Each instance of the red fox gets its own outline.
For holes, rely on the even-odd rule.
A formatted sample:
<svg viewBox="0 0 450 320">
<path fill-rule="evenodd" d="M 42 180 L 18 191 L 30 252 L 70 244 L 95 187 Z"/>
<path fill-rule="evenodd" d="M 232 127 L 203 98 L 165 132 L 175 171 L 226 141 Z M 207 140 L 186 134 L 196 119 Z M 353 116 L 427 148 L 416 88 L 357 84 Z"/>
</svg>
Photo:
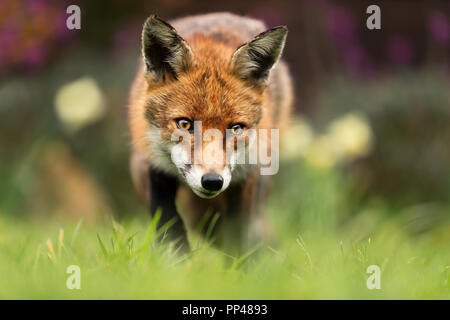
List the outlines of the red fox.
<svg viewBox="0 0 450 320">
<path fill-rule="evenodd" d="M 160 226 L 171 220 L 175 221 L 166 233 L 185 249 L 189 250 L 186 229 L 195 230 L 206 217 L 208 223 L 216 222 L 213 231 L 222 230 L 217 238 L 229 242 L 236 240 L 242 244 L 262 237 L 261 218 L 262 205 L 268 194 L 270 175 L 261 175 L 259 163 L 243 163 L 236 160 L 240 151 L 246 157 L 252 145 L 258 145 L 249 133 L 262 129 L 280 129 L 288 123 L 293 99 L 291 79 L 286 64 L 280 60 L 287 34 L 287 28 L 283 26 L 267 30 L 261 21 L 228 13 L 214 13 L 188 17 L 172 21 L 171 25 L 153 15 L 146 20 L 142 33 L 142 62 L 131 89 L 129 105 L 129 126 L 132 140 L 131 173 L 134 184 L 141 197 L 147 201 L 152 215 L 161 208 Z M 213 130 L 214 134 L 206 138 L 203 133 Z"/>
</svg>

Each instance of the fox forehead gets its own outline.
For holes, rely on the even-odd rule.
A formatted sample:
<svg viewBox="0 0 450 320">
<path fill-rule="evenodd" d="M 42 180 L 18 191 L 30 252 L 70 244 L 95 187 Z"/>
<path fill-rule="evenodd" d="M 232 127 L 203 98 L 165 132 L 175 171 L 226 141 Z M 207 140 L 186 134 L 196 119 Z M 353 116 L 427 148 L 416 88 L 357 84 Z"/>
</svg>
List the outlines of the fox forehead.
<svg viewBox="0 0 450 320">
<path fill-rule="evenodd" d="M 224 69 L 211 66 L 198 65 L 193 70 L 181 75 L 178 79 L 160 87 L 153 92 L 149 92 L 146 108 L 146 115 L 149 121 L 158 127 L 167 127 L 169 121 L 183 117 L 196 121 L 202 121 L 203 126 L 220 128 L 229 123 L 241 122 L 250 127 L 256 126 L 262 117 L 262 92 L 256 90 Z"/>
</svg>

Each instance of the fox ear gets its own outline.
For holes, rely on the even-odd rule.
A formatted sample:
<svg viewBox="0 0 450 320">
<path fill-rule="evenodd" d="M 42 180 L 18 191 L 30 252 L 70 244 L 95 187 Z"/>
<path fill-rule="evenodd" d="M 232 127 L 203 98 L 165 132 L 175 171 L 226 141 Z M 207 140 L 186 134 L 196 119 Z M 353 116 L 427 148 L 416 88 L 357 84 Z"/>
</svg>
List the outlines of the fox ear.
<svg viewBox="0 0 450 320">
<path fill-rule="evenodd" d="M 280 26 L 266 31 L 258 35 L 251 41 L 239 47 L 232 56 L 231 63 L 232 72 L 242 79 L 247 79 L 259 83 L 266 83 L 271 69 L 280 58 L 286 40 L 287 32 L 287 28 L 284 26 Z"/>
<path fill-rule="evenodd" d="M 158 80 L 165 80 L 167 76 L 176 79 L 179 74 L 188 70 L 194 64 L 194 57 L 191 48 L 183 38 L 177 34 L 173 27 L 156 16 L 152 15 L 145 22 L 142 33 L 142 53 L 146 67 L 147 73 L 152 75 L 153 79 Z"/>
</svg>

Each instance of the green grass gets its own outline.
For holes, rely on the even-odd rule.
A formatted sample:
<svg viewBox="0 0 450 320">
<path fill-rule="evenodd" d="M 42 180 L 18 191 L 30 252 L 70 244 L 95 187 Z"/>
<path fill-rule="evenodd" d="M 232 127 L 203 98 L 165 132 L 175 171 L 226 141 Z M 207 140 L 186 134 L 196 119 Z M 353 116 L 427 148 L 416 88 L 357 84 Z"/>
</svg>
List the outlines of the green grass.
<svg viewBox="0 0 450 320">
<path fill-rule="evenodd" d="M 175 256 L 168 248 L 158 248 L 146 235 L 147 229 L 140 223 L 131 223 L 125 228 L 108 229 L 100 226 L 82 226 L 78 229 L 72 225 L 60 229 L 54 225 L 43 227 L 27 223 L 18 223 L 2 220 L 0 227 L 1 234 L 0 269 L 0 299 L 76 299 L 80 298 L 121 299 L 284 299 L 366 299 L 429 298 L 450 299 L 450 286 L 449 249 L 445 244 L 433 243 L 431 239 L 412 240 L 401 233 L 395 225 L 386 224 L 370 240 L 355 242 L 325 238 L 304 240 L 300 235 L 285 239 L 277 248 L 262 246 L 254 254 L 247 257 L 230 257 L 204 244 L 195 247 L 190 256 L 186 257 Z M 366 286 L 366 267 L 372 264 L 380 265 L 381 271 L 381 290 L 368 290 Z M 81 267 L 81 290 L 70 290 L 66 288 L 66 267 L 74 264 Z M 64 237 L 59 236 L 64 229 Z"/>
<path fill-rule="evenodd" d="M 119 222 L 90 224 L 84 223 L 15 219 L 9 215 L 0 215 L 0 298 L 7 299 L 203 299 L 440 299 L 450 299 L 450 225 L 442 222 L 419 234 L 412 233 L 405 218 L 375 204 L 353 217 L 344 219 L 345 206 L 339 199 L 341 180 L 337 174 L 303 171 L 302 178 L 293 183 L 298 189 L 291 190 L 289 184 L 275 184 L 275 192 L 267 207 L 267 213 L 275 231 L 276 239 L 271 245 L 263 244 L 241 257 L 232 257 L 194 236 L 190 238 L 193 250 L 188 256 L 177 256 L 168 246 L 156 246 L 154 226 L 148 218 L 132 218 Z M 369 290 L 366 285 L 368 266 L 374 264 L 381 268 L 381 290 Z M 81 269 L 81 290 L 66 289 L 68 265 L 78 265 Z M 295 196 L 301 190 L 302 197 Z M 286 181 L 282 175 L 280 181 Z"/>
</svg>

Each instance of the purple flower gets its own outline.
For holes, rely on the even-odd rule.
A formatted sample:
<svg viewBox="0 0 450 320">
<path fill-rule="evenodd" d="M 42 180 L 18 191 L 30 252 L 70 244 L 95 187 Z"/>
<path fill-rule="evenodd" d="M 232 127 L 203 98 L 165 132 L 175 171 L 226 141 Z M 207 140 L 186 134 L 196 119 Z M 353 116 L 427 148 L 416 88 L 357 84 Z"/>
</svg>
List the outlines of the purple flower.
<svg viewBox="0 0 450 320">
<path fill-rule="evenodd" d="M 373 65 L 371 60 L 364 49 L 359 43 L 356 31 L 356 26 L 354 18 L 347 9 L 333 5 L 326 1 L 325 0 L 322 4 L 325 11 L 325 26 L 326 28 L 333 38 L 337 51 L 342 60 L 342 63 L 347 72 L 359 76 L 365 76 L 370 75 L 373 71 Z"/>
<path fill-rule="evenodd" d="M 373 71 L 373 65 L 371 60 L 365 51 L 362 47 L 356 44 L 347 45 L 343 50 L 342 54 L 343 58 L 343 62 L 346 68 L 349 73 L 356 74 L 360 76 L 365 76 L 370 75 Z"/>
<path fill-rule="evenodd" d="M 28 2 L 28 6 L 27 8 L 30 14 L 33 14 L 31 15 L 42 13 L 48 10 L 47 3 L 46 5 L 45 1 L 39 0 L 31 0 Z"/>
<path fill-rule="evenodd" d="M 65 13 L 61 13 L 61 14 L 54 17 L 53 29 L 52 30 L 53 34 L 57 40 L 63 41 L 68 39 L 72 36 L 76 34 L 76 32 L 71 31 L 67 28 L 66 23 L 66 21 L 67 17 Z M 62 11 L 60 12 L 64 12 L 66 11 Z"/>
<path fill-rule="evenodd" d="M 2 47 L 2 51 L 8 51 L 14 47 L 19 39 L 19 32 L 17 27 L 14 23 L 3 27 L 0 31 L 0 43 Z"/>
<path fill-rule="evenodd" d="M 30 67 L 34 69 L 36 69 L 40 67 L 43 63 L 47 55 L 47 53 L 44 46 L 42 45 L 37 45 L 33 47 L 27 52 L 26 59 L 26 64 Z"/>
<path fill-rule="evenodd" d="M 329 31 L 335 38 L 338 44 L 352 42 L 355 37 L 355 23 L 353 18 L 351 14 L 345 9 L 341 7 L 330 6 L 326 13 L 326 27 Z"/>
<path fill-rule="evenodd" d="M 434 11 L 429 15 L 428 20 L 428 30 L 432 37 L 435 41 L 442 45 L 448 45 L 450 38 L 450 25 L 445 15 L 438 11 Z"/>
<path fill-rule="evenodd" d="M 389 38 L 387 48 L 387 54 L 390 60 L 396 64 L 401 65 L 407 65 L 411 63 L 413 58 L 413 51 L 411 42 L 406 38 L 402 36 L 398 35 L 394 35 Z"/>
</svg>

